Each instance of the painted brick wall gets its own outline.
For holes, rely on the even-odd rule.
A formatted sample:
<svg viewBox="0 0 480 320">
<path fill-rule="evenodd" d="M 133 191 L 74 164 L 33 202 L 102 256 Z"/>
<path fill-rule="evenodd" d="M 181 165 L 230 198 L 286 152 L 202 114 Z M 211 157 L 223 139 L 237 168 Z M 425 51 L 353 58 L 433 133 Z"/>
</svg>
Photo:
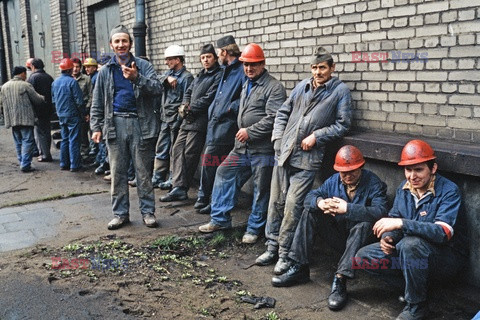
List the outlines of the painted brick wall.
<svg viewBox="0 0 480 320">
<path fill-rule="evenodd" d="M 249 42 L 257 42 L 265 49 L 268 69 L 290 89 L 303 78 L 309 76 L 309 57 L 316 46 L 323 45 L 335 55 L 337 75 L 351 88 L 355 104 L 355 127 L 365 130 L 378 130 L 471 142 L 480 142 L 480 10 L 473 0 L 436 1 L 406 0 L 374 0 L 361 2 L 353 0 L 324 0 L 236 1 L 228 0 L 205 1 L 193 0 L 187 1 L 157 0 L 147 2 L 147 12 L 149 31 L 148 52 L 157 70 L 164 70 L 162 53 L 167 46 L 174 43 L 183 46 L 187 53 L 187 66 L 195 72 L 200 70 L 197 55 L 200 46 L 208 42 L 214 42 L 222 35 L 233 34 L 242 48 Z M 374 52 L 380 57 L 387 55 L 385 62 L 352 62 L 359 59 L 359 55 L 351 52 L 360 52 L 365 55 L 362 60 L 374 60 Z M 404 55 L 416 55 L 427 59 L 414 61 L 399 60 Z"/>
</svg>

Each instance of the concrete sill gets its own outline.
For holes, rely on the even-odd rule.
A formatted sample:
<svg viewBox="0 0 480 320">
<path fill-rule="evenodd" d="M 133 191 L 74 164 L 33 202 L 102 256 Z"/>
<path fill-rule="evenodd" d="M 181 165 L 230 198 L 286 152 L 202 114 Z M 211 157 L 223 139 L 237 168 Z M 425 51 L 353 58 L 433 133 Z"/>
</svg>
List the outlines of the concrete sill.
<svg viewBox="0 0 480 320">
<path fill-rule="evenodd" d="M 480 177 L 480 146 L 472 144 L 462 143 L 454 141 L 447 141 L 429 138 L 417 137 L 380 132 L 351 132 L 348 136 L 343 138 L 343 144 L 351 144 L 357 146 L 367 158 L 396 163 L 399 161 L 402 148 L 409 140 L 416 139 L 422 139 L 429 143 L 435 151 L 437 158 L 437 162 L 441 171 L 457 173 L 473 176 Z"/>
</svg>

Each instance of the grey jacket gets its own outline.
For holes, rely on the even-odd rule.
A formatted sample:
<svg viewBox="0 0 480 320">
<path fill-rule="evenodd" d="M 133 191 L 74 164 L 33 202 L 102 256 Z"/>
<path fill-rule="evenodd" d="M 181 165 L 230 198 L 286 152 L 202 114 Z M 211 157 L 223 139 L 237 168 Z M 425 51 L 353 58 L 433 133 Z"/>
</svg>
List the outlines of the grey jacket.
<svg viewBox="0 0 480 320">
<path fill-rule="evenodd" d="M 0 109 L 3 107 L 5 125 L 6 128 L 17 126 L 34 126 L 35 119 L 34 110 L 34 106 L 40 106 L 45 102 L 44 97 L 36 92 L 31 84 L 25 81 L 18 76 L 14 76 L 11 80 L 4 84 L 1 89 L 0 100 Z"/>
<path fill-rule="evenodd" d="M 236 139 L 234 148 L 237 153 L 245 153 L 247 148 L 251 154 L 262 153 L 273 154 L 274 152 L 271 140 L 272 132 L 276 113 L 286 99 L 286 91 L 283 85 L 266 70 L 253 84 L 248 97 L 247 94 L 247 88 L 250 80 L 246 81 L 243 86 L 240 99 L 239 113 L 237 119 L 238 128 L 246 128 L 249 138 L 244 144 Z"/>
<path fill-rule="evenodd" d="M 336 77 L 332 77 L 324 86 L 312 90 L 312 78 L 306 79 L 299 83 L 291 93 L 289 98 L 281 107 L 277 113 L 272 137 L 272 141 L 280 140 L 281 147 L 278 162 L 281 167 L 287 163 L 294 167 L 305 170 L 317 170 L 321 167 L 326 143 L 330 141 L 345 136 L 351 125 L 351 97 L 349 88 Z M 314 132 L 316 140 L 315 146 L 309 151 L 303 151 L 301 147 L 302 140 Z"/>
<path fill-rule="evenodd" d="M 184 94 L 190 85 L 193 80 L 193 76 L 184 66 L 178 71 L 173 70 L 169 70 L 162 75 L 159 76 L 159 79 L 163 87 L 161 121 L 169 123 L 175 123 L 176 127 L 180 126 L 181 118 L 178 113 L 178 108 L 182 103 L 184 96 Z M 170 76 L 177 78 L 177 84 L 175 88 L 171 88 L 167 82 L 167 78 Z"/>
<path fill-rule="evenodd" d="M 132 82 L 135 94 L 137 111 L 143 139 L 155 138 L 158 136 L 159 128 L 158 120 L 154 113 L 156 97 L 162 93 L 162 86 L 158 77 L 151 63 L 143 59 L 137 58 L 132 56 L 138 69 L 138 77 Z M 99 72 L 94 89 L 91 109 L 90 113 L 91 117 L 90 121 L 90 125 L 92 132 L 96 132 L 103 131 L 103 139 L 111 139 L 116 138 L 116 133 L 113 118 L 113 97 L 114 93 L 113 66 L 116 62 L 112 58 Z"/>
</svg>

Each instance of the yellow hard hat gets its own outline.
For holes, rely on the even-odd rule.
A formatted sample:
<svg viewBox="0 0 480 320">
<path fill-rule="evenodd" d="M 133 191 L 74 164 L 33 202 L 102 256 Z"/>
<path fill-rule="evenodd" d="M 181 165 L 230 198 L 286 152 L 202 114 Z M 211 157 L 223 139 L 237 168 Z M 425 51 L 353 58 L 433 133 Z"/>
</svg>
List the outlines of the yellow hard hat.
<svg viewBox="0 0 480 320">
<path fill-rule="evenodd" d="M 98 65 L 96 60 L 93 58 L 86 58 L 83 64 L 85 66 L 96 66 Z"/>
</svg>

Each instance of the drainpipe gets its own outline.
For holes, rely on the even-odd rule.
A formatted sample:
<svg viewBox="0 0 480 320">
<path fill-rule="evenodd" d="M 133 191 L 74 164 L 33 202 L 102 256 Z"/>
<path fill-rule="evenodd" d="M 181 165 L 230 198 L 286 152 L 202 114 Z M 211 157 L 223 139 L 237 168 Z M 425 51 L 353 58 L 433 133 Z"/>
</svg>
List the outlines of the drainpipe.
<svg viewBox="0 0 480 320">
<path fill-rule="evenodd" d="M 136 14 L 136 18 L 135 23 L 133 27 L 133 31 L 135 48 L 135 56 L 139 57 L 142 56 L 146 56 L 146 45 L 145 40 L 147 27 L 145 23 L 145 0 L 136 0 L 135 10 Z"/>
<path fill-rule="evenodd" d="M 3 32 L 0 32 L 0 86 L 7 81 L 6 62 L 5 56 L 4 45 L 6 45 L 4 42 L 3 36 Z M 1 17 L 0 19 L 0 25 L 2 24 Z"/>
</svg>

